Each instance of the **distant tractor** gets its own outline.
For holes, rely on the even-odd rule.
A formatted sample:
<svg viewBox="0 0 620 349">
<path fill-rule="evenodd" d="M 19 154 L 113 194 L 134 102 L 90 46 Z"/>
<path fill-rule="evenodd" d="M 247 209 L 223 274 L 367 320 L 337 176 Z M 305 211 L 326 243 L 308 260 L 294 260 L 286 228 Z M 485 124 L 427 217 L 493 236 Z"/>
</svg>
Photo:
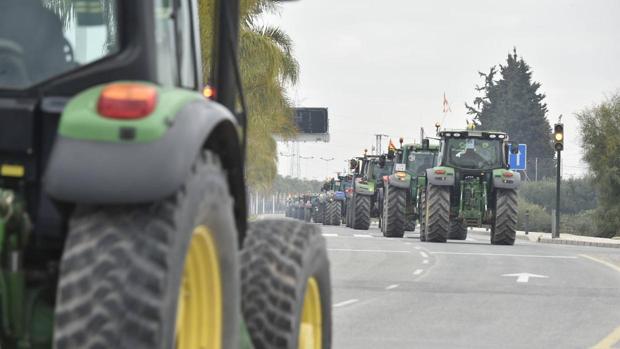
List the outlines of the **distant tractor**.
<svg viewBox="0 0 620 349">
<path fill-rule="evenodd" d="M 322 205 L 320 211 L 323 211 L 322 222 L 325 225 L 340 225 L 342 221 L 342 209 L 345 199 L 345 193 L 340 190 L 340 179 L 336 180 L 333 178 L 324 183 L 322 190 L 323 192 L 320 196 L 320 205 Z"/>
<path fill-rule="evenodd" d="M 360 161 L 361 165 L 360 176 L 355 178 L 351 197 L 348 201 L 348 206 L 347 210 L 350 221 L 350 228 L 362 230 L 368 230 L 370 226 L 371 218 L 379 216 L 383 195 L 383 177 L 392 173 L 394 165 L 393 155 L 385 154 L 383 155 L 365 155 Z"/>
<path fill-rule="evenodd" d="M 420 210 L 422 214 L 420 233 L 421 240 L 432 242 L 444 242 L 449 238 L 464 240 L 467 236 L 467 227 L 476 227 L 489 226 L 491 230 L 491 243 L 495 245 L 514 245 L 518 211 L 516 191 L 520 185 L 520 174 L 509 169 L 507 159 L 510 151 L 517 153 L 518 147 L 509 147 L 508 134 L 501 132 L 466 130 L 456 131 L 442 131 L 438 133 L 441 141 L 438 166 L 426 170 L 426 185 L 420 193 Z"/>
<path fill-rule="evenodd" d="M 383 204 L 380 216 L 380 224 L 383 235 L 387 237 L 402 237 L 405 231 L 415 231 L 416 221 L 419 217 L 418 196 L 418 188 L 425 185 L 425 174 L 427 169 L 433 167 L 437 158 L 438 146 L 429 146 L 429 142 L 426 138 L 421 144 L 402 144 L 396 155 L 397 162 L 394 166 L 394 173 L 383 178 L 384 186 Z"/>
</svg>

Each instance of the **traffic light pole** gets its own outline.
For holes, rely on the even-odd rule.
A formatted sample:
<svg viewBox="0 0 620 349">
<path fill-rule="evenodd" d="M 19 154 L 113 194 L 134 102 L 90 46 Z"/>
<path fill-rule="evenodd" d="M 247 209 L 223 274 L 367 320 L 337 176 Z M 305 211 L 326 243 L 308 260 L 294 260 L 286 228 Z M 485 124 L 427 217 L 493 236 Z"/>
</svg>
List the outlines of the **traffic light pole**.
<svg viewBox="0 0 620 349">
<path fill-rule="evenodd" d="M 554 236 L 551 238 L 560 238 L 560 197 L 561 175 L 561 152 L 559 149 L 557 152 L 557 163 L 556 168 L 557 166 L 556 181 L 556 209 L 555 220 L 556 218 Z"/>
</svg>

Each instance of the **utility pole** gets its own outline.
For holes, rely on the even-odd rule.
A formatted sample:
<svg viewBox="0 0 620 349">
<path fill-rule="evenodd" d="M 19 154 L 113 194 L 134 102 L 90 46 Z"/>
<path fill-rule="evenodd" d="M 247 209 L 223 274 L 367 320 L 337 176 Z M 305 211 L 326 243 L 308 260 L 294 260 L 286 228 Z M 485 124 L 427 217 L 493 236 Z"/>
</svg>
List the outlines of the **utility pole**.
<svg viewBox="0 0 620 349">
<path fill-rule="evenodd" d="M 314 159 L 314 156 L 303 156 L 299 155 L 299 158 L 305 160 Z M 306 176 L 307 174 L 307 163 L 305 163 L 304 165 L 304 169 Z M 299 177 L 301 178 L 301 173 L 299 173 Z"/>
<path fill-rule="evenodd" d="M 375 145 L 376 153 L 374 154 L 379 155 L 383 154 L 382 153 L 382 138 L 385 137 L 389 137 L 389 135 L 383 134 L 375 134 L 376 142 L 376 147 Z"/>
<path fill-rule="evenodd" d="M 329 175 L 328 165 L 330 161 L 334 160 L 336 158 L 330 157 L 332 158 L 326 158 L 320 157 L 320 161 L 321 160 L 325 161 L 326 165 L 325 167 L 326 171 L 325 177 L 326 179 Z"/>
<path fill-rule="evenodd" d="M 560 238 L 560 200 L 561 178 L 561 153 L 563 149 L 564 139 L 563 125 L 561 122 L 561 114 L 558 123 L 554 125 L 554 147 L 556 151 L 557 155 L 556 172 L 556 203 L 555 226 L 555 230 L 552 238 Z"/>
<path fill-rule="evenodd" d="M 285 157 L 289 158 L 290 166 L 289 174 L 292 178 L 293 177 L 294 167 L 294 161 L 293 157 L 297 154 L 292 153 L 288 154 L 281 152 L 280 151 L 279 155 Z"/>
</svg>

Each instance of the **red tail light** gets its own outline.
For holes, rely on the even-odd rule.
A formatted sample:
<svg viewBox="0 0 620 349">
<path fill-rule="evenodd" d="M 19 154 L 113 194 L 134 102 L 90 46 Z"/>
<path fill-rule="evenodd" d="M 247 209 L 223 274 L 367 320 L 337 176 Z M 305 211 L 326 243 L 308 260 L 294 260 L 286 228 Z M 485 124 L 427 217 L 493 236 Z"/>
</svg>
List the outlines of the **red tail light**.
<svg viewBox="0 0 620 349">
<path fill-rule="evenodd" d="M 147 116 L 155 109 L 157 101 L 157 91 L 155 87 L 138 83 L 116 83 L 106 86 L 102 91 L 97 106 L 97 110 L 100 115 L 108 118 L 117 119 L 139 119 Z"/>
<path fill-rule="evenodd" d="M 447 172 L 443 169 L 438 169 L 434 171 L 436 173 L 434 174 L 442 175 L 446 173 Z"/>
<path fill-rule="evenodd" d="M 505 177 L 513 177 L 513 173 L 511 172 L 504 172 L 503 175 Z"/>
</svg>

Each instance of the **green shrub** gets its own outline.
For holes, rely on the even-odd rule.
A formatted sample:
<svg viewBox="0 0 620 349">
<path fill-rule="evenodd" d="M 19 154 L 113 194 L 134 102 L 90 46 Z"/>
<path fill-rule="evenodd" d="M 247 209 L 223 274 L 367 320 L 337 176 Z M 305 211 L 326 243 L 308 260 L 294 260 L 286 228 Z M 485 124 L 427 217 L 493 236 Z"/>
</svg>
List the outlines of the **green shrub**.
<svg viewBox="0 0 620 349">
<path fill-rule="evenodd" d="M 519 210 L 517 228 L 519 230 L 525 230 L 526 214 L 528 214 L 528 230 L 531 232 L 551 232 L 551 215 L 541 206 L 527 201 L 522 198 L 519 198 Z"/>
<path fill-rule="evenodd" d="M 588 177 L 584 178 L 574 178 L 563 180 L 561 184 L 561 212 L 565 214 L 577 214 L 582 211 L 594 209 L 597 205 L 597 199 L 592 179 Z M 518 192 L 520 196 L 529 202 L 543 207 L 549 212 L 555 208 L 556 182 L 551 180 L 531 182 L 524 182 Z"/>
</svg>

